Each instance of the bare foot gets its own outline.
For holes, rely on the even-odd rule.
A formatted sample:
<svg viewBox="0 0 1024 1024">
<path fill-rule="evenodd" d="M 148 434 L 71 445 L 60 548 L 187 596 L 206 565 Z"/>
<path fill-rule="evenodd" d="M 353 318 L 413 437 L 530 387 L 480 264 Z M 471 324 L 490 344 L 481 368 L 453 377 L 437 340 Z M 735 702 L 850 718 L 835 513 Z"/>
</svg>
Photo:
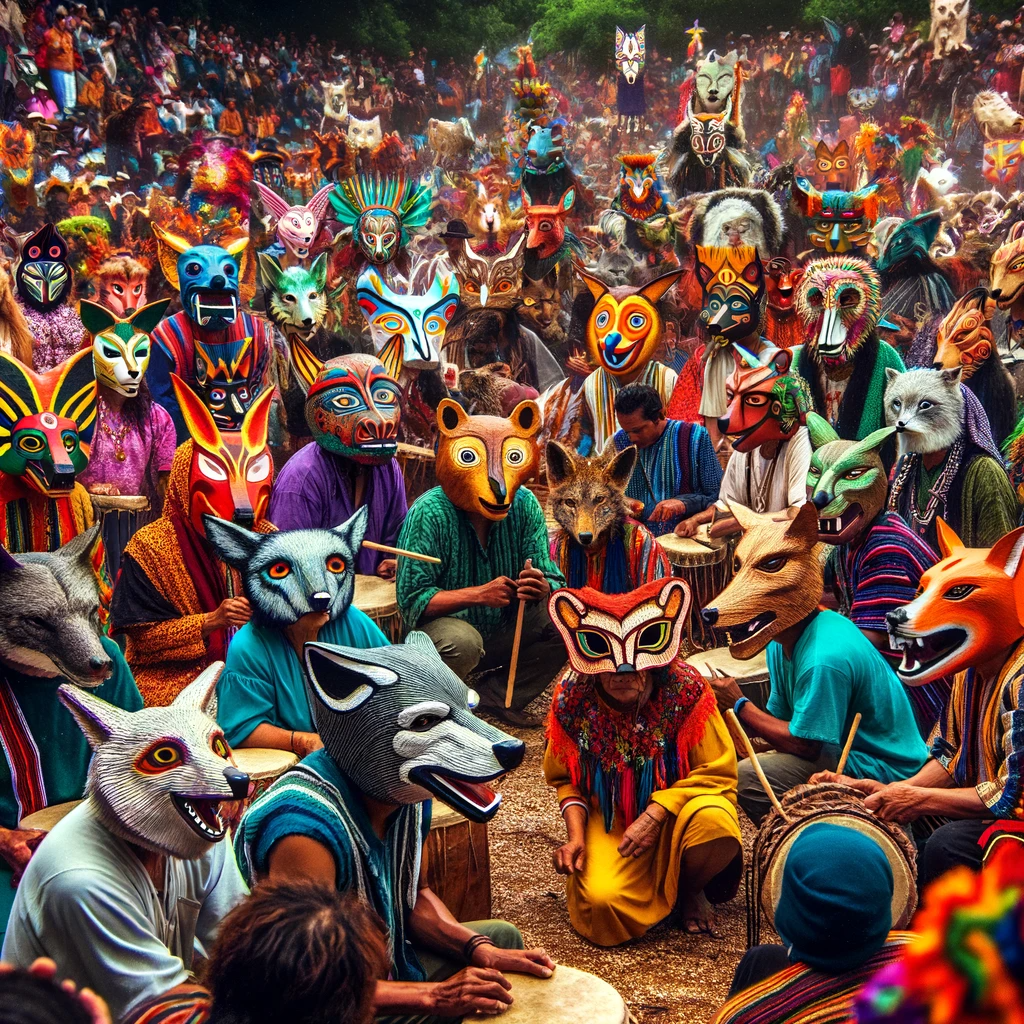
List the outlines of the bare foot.
<svg viewBox="0 0 1024 1024">
<path fill-rule="evenodd" d="M 689 934 L 705 934 L 716 939 L 721 939 L 725 937 L 716 929 L 715 915 L 712 907 L 702 891 L 681 896 L 680 903 L 680 911 L 683 921 L 683 930 Z"/>
</svg>

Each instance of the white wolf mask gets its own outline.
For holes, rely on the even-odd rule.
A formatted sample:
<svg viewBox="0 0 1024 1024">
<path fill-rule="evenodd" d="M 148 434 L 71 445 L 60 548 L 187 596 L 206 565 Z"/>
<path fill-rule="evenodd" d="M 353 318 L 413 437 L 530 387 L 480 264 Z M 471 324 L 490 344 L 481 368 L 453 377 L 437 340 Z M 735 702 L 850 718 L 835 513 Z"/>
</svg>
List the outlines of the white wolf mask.
<svg viewBox="0 0 1024 1024">
<path fill-rule="evenodd" d="M 632 85 L 643 71 L 645 64 L 645 25 L 633 33 L 628 33 L 617 26 L 615 38 L 615 59 L 616 65 L 628 83 Z"/>
<path fill-rule="evenodd" d="M 887 426 L 896 426 L 898 442 L 898 453 L 917 452 L 924 454 L 947 450 L 962 433 L 964 420 L 964 397 L 960 386 L 961 369 L 914 369 L 900 372 L 890 367 L 886 369 L 887 382 L 884 399 Z"/>
<path fill-rule="evenodd" d="M 355 149 L 373 150 L 382 143 L 383 136 L 379 114 L 370 120 L 360 120 L 354 117 L 350 117 L 346 135 L 349 142 Z"/>
</svg>

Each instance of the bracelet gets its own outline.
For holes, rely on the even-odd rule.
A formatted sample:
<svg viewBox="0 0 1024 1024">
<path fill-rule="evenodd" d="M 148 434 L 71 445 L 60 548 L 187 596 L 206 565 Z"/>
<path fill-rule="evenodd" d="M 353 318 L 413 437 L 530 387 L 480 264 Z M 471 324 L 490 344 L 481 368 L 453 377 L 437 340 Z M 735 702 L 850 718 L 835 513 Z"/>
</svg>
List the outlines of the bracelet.
<svg viewBox="0 0 1024 1024">
<path fill-rule="evenodd" d="M 750 699 L 742 695 L 735 703 L 733 707 L 733 711 L 739 719 L 741 710 L 745 704 L 750 703 Z"/>
<path fill-rule="evenodd" d="M 294 748 L 294 742 L 295 730 L 292 729 L 290 739 L 290 752 L 295 753 Z"/>
<path fill-rule="evenodd" d="M 467 964 L 471 964 L 473 955 L 476 949 L 483 945 L 495 945 L 493 941 L 489 936 L 482 934 L 473 934 L 466 942 L 463 947 L 463 959 Z"/>
</svg>

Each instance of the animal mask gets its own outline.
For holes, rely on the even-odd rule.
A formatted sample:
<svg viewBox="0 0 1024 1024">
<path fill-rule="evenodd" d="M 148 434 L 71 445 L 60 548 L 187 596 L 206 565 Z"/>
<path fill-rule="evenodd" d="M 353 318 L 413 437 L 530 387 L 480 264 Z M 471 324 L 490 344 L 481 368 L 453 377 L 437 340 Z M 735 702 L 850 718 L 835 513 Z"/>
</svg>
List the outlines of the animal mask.
<svg viewBox="0 0 1024 1024">
<path fill-rule="evenodd" d="M 529 170 L 545 173 L 553 173 L 564 166 L 564 122 L 558 118 L 550 123 L 530 123 L 527 133 L 526 154 L 526 166 Z"/>
<path fill-rule="evenodd" d="M 227 836 L 228 827 L 221 815 L 221 803 L 245 799 L 249 789 L 249 777 L 234 765 L 231 751 L 216 720 L 216 682 L 224 663 L 214 662 L 167 707 L 149 707 L 131 713 L 67 683 L 59 688 L 58 697 L 73 715 L 93 750 L 86 791 L 106 827 L 121 839 L 151 851 L 186 860 L 196 859 Z"/>
<path fill-rule="evenodd" d="M 366 529 L 369 511 L 365 504 L 346 522 L 331 529 L 298 529 L 261 534 L 210 515 L 204 518 L 207 540 L 223 561 L 240 571 L 245 596 L 252 608 L 254 624 L 278 629 L 291 624 L 306 614 L 327 612 L 331 622 L 347 611 L 353 599 L 356 561 Z"/>
<path fill-rule="evenodd" d="M 985 179 L 998 187 L 1008 189 L 1015 186 L 1024 158 L 1024 139 L 1008 139 L 984 140 L 983 153 L 982 174 Z"/>
<path fill-rule="evenodd" d="M 732 114 L 732 99 L 727 102 L 725 110 L 721 114 L 707 113 L 693 113 L 692 105 L 687 117 L 691 129 L 690 142 L 691 149 L 705 168 L 710 168 L 722 157 L 727 147 L 727 132 Z"/>
<path fill-rule="evenodd" d="M 756 249 L 748 246 L 708 247 L 697 245 L 696 250 L 695 271 L 703 292 L 703 307 L 700 314 L 700 320 L 710 333 L 725 342 L 748 337 L 758 332 L 763 315 L 766 293 L 763 266 Z"/>
<path fill-rule="evenodd" d="M 542 426 L 539 406 L 531 400 L 520 402 L 507 419 L 490 415 L 470 416 L 453 400 L 446 398 L 439 403 L 437 414 L 439 433 L 436 460 L 437 479 L 445 494 L 455 506 L 465 511 L 480 514 L 494 522 L 504 519 L 521 484 L 536 473 L 540 457 L 536 437 Z"/>
<path fill-rule="evenodd" d="M 729 654 L 741 660 L 749 659 L 764 649 L 770 641 L 814 611 L 821 597 L 823 582 L 823 569 L 817 552 L 818 518 L 816 507 L 808 502 L 800 506 L 794 519 L 788 519 L 784 513 L 758 514 L 739 504 L 731 503 L 728 507 L 744 532 L 735 551 L 733 580 L 701 614 L 705 622 L 727 632 L 730 638 Z"/>
<path fill-rule="evenodd" d="M 876 263 L 879 273 L 885 273 L 904 263 L 923 263 L 929 259 L 929 250 L 941 225 L 941 215 L 939 211 L 927 211 L 898 225 L 890 235 Z"/>
<path fill-rule="evenodd" d="M 29 237 L 22 246 L 21 258 L 15 273 L 15 280 L 18 293 L 23 302 L 33 309 L 45 313 L 64 303 L 71 290 L 73 278 L 67 243 L 54 226 L 48 223 Z"/>
<path fill-rule="evenodd" d="M 581 457 L 571 449 L 555 441 L 549 441 L 546 448 L 546 461 L 550 491 L 549 504 L 556 522 L 583 548 L 602 545 L 621 527 L 628 514 L 625 492 L 636 462 L 637 447 L 631 445 L 619 452 L 615 451 L 589 458 Z"/>
<path fill-rule="evenodd" d="M 323 137 L 313 130 L 313 165 L 318 167 L 326 180 L 337 183 L 347 180 L 355 171 L 355 150 L 350 144 L 345 134 L 330 133 Z"/>
<path fill-rule="evenodd" d="M 825 141 L 821 139 L 815 147 L 814 181 L 819 189 L 846 191 L 851 183 L 853 170 L 848 143 L 844 140 L 840 141 L 833 150 Z"/>
<path fill-rule="evenodd" d="M 204 515 L 208 514 L 249 527 L 263 519 L 269 499 L 273 474 L 273 464 L 267 444 L 269 416 L 273 390 L 266 390 L 248 409 L 239 431 L 221 432 L 210 412 L 195 393 L 172 372 L 171 381 L 182 415 L 193 441 L 189 475 L 189 513 L 191 524 L 201 535 L 205 535 Z"/>
<path fill-rule="evenodd" d="M 0 547 L 0 596 L 5 612 L 0 622 L 0 658 L 25 672 L 48 677 L 63 676 L 80 687 L 98 687 L 111 673 L 112 661 L 100 642 L 101 629 L 98 613 L 100 597 L 95 567 L 101 525 L 97 525 L 76 536 L 54 552 L 20 553 L 16 559 Z"/>
<path fill-rule="evenodd" d="M 321 82 L 324 100 L 323 110 L 325 118 L 345 122 L 348 118 L 348 97 L 351 86 L 351 82 L 347 79 L 336 83 Z"/>
<path fill-rule="evenodd" d="M 486 306 L 494 308 L 510 308 L 519 302 L 522 292 L 523 269 L 527 237 L 524 232 L 504 253 L 494 256 L 487 256 L 474 252 L 468 239 L 463 240 L 463 249 L 454 251 L 452 260 L 461 285 L 461 300 L 467 308 L 476 308 Z"/>
<path fill-rule="evenodd" d="M 413 291 L 415 285 L 405 282 L 406 292 L 393 291 L 374 267 L 367 267 L 357 281 L 357 301 L 369 328 L 377 355 L 389 374 L 397 380 L 404 366 L 414 370 L 439 368 L 440 364 L 439 352 L 448 326 L 459 304 L 459 285 L 456 276 L 435 266 L 427 269 L 427 283 L 425 288 Z M 413 273 L 413 280 L 423 276 Z"/>
<path fill-rule="evenodd" d="M 679 579 L 651 581 L 631 593 L 607 595 L 590 588 L 557 590 L 550 596 L 548 604 L 550 618 L 564 639 L 572 671 L 585 675 L 609 673 L 638 673 L 667 666 L 677 657 L 687 622 L 692 599 L 688 584 Z"/>
<path fill-rule="evenodd" d="M 415 630 L 399 645 L 364 650 L 319 643 L 305 644 L 306 678 L 313 720 L 328 754 L 359 790 L 384 803 L 410 804 L 436 797 L 472 821 L 484 822 L 495 816 L 502 799 L 487 784 L 521 764 L 526 745 L 476 718 L 472 711 L 480 700 L 443 661 L 429 637 Z"/>
<path fill-rule="evenodd" d="M 565 238 L 566 218 L 575 201 L 575 187 L 571 186 L 562 194 L 556 205 L 533 205 L 528 194 L 524 188 L 522 194 L 526 219 L 527 237 L 527 249 L 533 251 L 539 259 L 544 260 L 554 255 L 561 247 Z"/>
<path fill-rule="evenodd" d="M 793 265 L 791 261 L 785 257 L 774 257 L 765 267 L 766 277 L 767 303 L 777 319 L 788 319 L 795 311 L 796 290 L 805 273 L 804 268 Z"/>
<path fill-rule="evenodd" d="M 615 377 L 635 377 L 653 356 L 660 342 L 663 331 L 663 321 L 656 304 L 681 277 L 682 271 L 674 271 L 656 278 L 641 288 L 619 287 L 609 289 L 600 279 L 583 270 L 577 264 L 576 269 L 596 301 L 587 324 L 587 345 L 590 359 Z"/>
<path fill-rule="evenodd" d="M 618 191 L 612 204 L 633 221 L 643 221 L 666 212 L 666 196 L 655 168 L 656 154 L 626 154 L 619 156 L 620 172 Z"/>
<path fill-rule="evenodd" d="M 11 476 L 22 476 L 32 488 L 51 497 L 67 496 L 74 487 L 76 475 L 86 468 L 96 417 L 96 381 L 91 350 L 83 350 L 57 366 L 40 374 L 0 351 L 0 471 Z"/>
<path fill-rule="evenodd" d="M 408 231 L 424 227 L 430 215 L 432 191 L 429 186 L 420 187 L 416 182 L 407 180 L 402 176 L 388 178 L 362 176 L 350 178 L 335 187 L 329 198 L 341 223 L 352 228 L 354 241 L 367 261 L 376 265 L 383 265 L 395 259 L 401 247 L 408 243 Z"/>
<path fill-rule="evenodd" d="M 736 84 L 735 62 L 720 58 L 713 49 L 705 59 L 697 65 L 695 79 L 696 111 L 704 113 L 722 113 L 730 103 Z"/>
<path fill-rule="evenodd" d="M 628 83 L 632 85 L 643 71 L 645 64 L 645 25 L 635 32 L 629 34 L 617 26 L 615 37 L 615 64 Z"/>
<path fill-rule="evenodd" d="M 929 38 L 935 45 L 935 56 L 940 58 L 945 56 L 951 51 L 966 45 L 969 0 L 931 0 L 931 26 Z"/>
<path fill-rule="evenodd" d="M 781 207 L 770 194 L 760 189 L 736 188 L 718 189 L 695 202 L 689 228 L 690 238 L 693 243 L 708 246 L 754 246 L 763 259 L 779 251 L 782 245 L 784 228 Z"/>
<path fill-rule="evenodd" d="M 850 89 L 847 95 L 847 103 L 850 110 L 854 113 L 866 113 L 874 109 L 878 102 L 880 94 L 877 88 L 866 87 Z"/>
<path fill-rule="evenodd" d="M 84 300 L 80 304 L 79 315 L 86 330 L 92 337 L 93 364 L 97 383 L 129 398 L 136 397 L 149 364 L 151 349 L 150 334 L 160 321 L 170 303 L 170 299 L 164 299 L 142 307 L 125 319 L 120 319 L 103 306 Z"/>
<path fill-rule="evenodd" d="M 895 427 L 899 443 L 899 455 L 908 452 L 930 453 L 948 449 L 963 431 L 964 399 L 960 384 L 961 368 L 939 370 L 913 369 L 901 373 L 890 367 L 886 369 L 886 385 L 884 403 L 887 425 Z"/>
<path fill-rule="evenodd" d="M 369 120 L 360 120 L 354 117 L 350 117 L 346 134 L 349 142 L 356 150 L 373 150 L 380 145 L 383 139 L 382 129 L 379 115 Z"/>
<path fill-rule="evenodd" d="M 767 349 L 760 360 L 740 347 L 734 346 L 735 369 L 726 381 L 726 396 L 729 404 L 726 416 L 718 420 L 719 432 L 730 437 L 734 449 L 743 452 L 752 451 L 767 442 L 789 440 L 804 421 L 811 404 L 806 384 L 800 377 L 788 375 L 791 361 L 791 351 L 783 349 Z"/>
<path fill-rule="evenodd" d="M 897 672 L 904 685 L 919 686 L 991 660 L 1001 652 L 1017 643 L 1024 635 L 1024 574 L 1020 570 L 1024 539 L 1024 528 L 1019 528 L 1002 537 L 991 549 L 967 548 L 940 516 L 936 522 L 941 559 L 921 576 L 919 594 L 913 601 L 886 614 L 892 647 L 902 650 L 903 656 Z"/>
<path fill-rule="evenodd" d="M 283 270 L 275 258 L 265 253 L 258 253 L 260 275 L 267 292 L 266 308 L 270 318 L 288 338 L 295 337 L 307 342 L 325 322 L 328 308 L 327 293 L 328 253 L 320 253 L 308 269 L 300 264 Z"/>
<path fill-rule="evenodd" d="M 270 343 L 263 338 L 262 323 L 253 317 L 248 321 L 254 325 L 254 333 L 231 340 L 225 343 L 209 346 L 199 338 L 193 339 L 194 374 L 197 388 L 219 428 L 225 431 L 239 431 L 246 412 L 263 392 L 266 385 L 266 368 L 270 355 Z"/>
<path fill-rule="evenodd" d="M 991 259 L 990 274 L 991 295 L 1000 309 L 1010 309 L 1019 305 L 1024 291 L 1024 221 L 1018 221 L 1011 228 L 1005 242 L 996 251 Z"/>
<path fill-rule="evenodd" d="M 854 192 L 831 190 L 819 193 L 806 178 L 796 177 L 793 189 L 793 200 L 808 221 L 808 239 L 813 246 L 832 254 L 842 254 L 865 248 L 871 240 L 871 231 L 878 218 L 878 185 L 872 184 Z"/>
<path fill-rule="evenodd" d="M 991 324 L 996 304 L 984 288 L 976 288 L 960 298 L 943 320 L 938 329 L 937 348 L 933 364 L 934 368 L 955 369 L 958 365 L 962 371 L 961 378 L 965 383 L 996 350 Z"/>
<path fill-rule="evenodd" d="M 292 365 L 301 386 L 306 393 L 305 415 L 314 440 L 326 450 L 362 464 L 382 464 L 397 454 L 398 430 L 401 416 L 400 389 L 396 379 L 389 376 L 377 357 L 364 354 L 354 354 L 335 358 L 324 364 L 300 342 L 294 341 L 291 347 Z"/>
<path fill-rule="evenodd" d="M 334 185 L 330 184 L 320 189 L 306 205 L 291 206 L 272 189 L 257 181 L 255 185 L 265 208 L 277 219 L 276 238 L 298 260 L 307 260 L 310 255 L 310 249 L 319 233 Z"/>
<path fill-rule="evenodd" d="M 871 336 L 881 315 L 880 299 L 881 287 L 877 272 L 863 259 L 850 256 L 830 256 L 809 263 L 798 290 L 797 310 L 807 338 L 806 344 L 811 355 L 827 369 L 839 369 L 846 365 L 865 341 Z"/>
<path fill-rule="evenodd" d="M 125 318 L 146 305 L 148 269 L 145 265 L 128 256 L 116 256 L 102 263 L 97 272 L 98 302 L 119 318 Z"/>
<path fill-rule="evenodd" d="M 237 257 L 247 249 L 248 237 L 240 237 L 225 248 L 218 245 L 190 246 L 187 240 L 171 233 L 154 224 L 153 231 L 158 241 L 158 255 L 164 275 L 172 287 L 179 290 L 183 308 L 190 319 L 197 327 L 213 331 L 223 330 L 235 322 L 239 311 L 240 296 L 239 281 L 243 270 Z"/>
<path fill-rule="evenodd" d="M 818 509 L 818 539 L 825 543 L 840 545 L 854 542 L 882 511 L 886 502 L 888 487 L 887 473 L 879 453 L 882 446 L 895 431 L 893 427 L 884 427 L 869 434 L 861 441 L 842 440 L 826 419 L 813 412 L 807 412 L 806 421 L 814 449 L 806 480 L 808 501 Z"/>
</svg>

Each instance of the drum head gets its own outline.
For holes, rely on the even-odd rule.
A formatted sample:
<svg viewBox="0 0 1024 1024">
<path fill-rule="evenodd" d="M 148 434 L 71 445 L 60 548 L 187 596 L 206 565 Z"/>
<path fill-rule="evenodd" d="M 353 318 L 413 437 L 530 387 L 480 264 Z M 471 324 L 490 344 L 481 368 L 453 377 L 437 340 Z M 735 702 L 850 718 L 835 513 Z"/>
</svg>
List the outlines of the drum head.
<svg viewBox="0 0 1024 1024">
<path fill-rule="evenodd" d="M 396 583 L 374 576 L 357 574 L 355 578 L 353 604 L 358 609 L 372 618 L 377 619 L 396 614 L 398 609 L 397 602 Z"/>
<path fill-rule="evenodd" d="M 232 753 L 236 766 L 255 780 L 266 778 L 275 778 L 297 763 L 299 759 L 293 752 L 271 748 L 234 748 Z"/>
<path fill-rule="evenodd" d="M 576 1024 L 582 1020 L 590 1024 L 625 1024 L 628 1018 L 625 1003 L 617 991 L 603 980 L 586 972 L 559 965 L 550 979 L 542 979 L 527 975 L 507 973 L 514 1002 L 502 1016 L 504 1024 Z"/>
<path fill-rule="evenodd" d="M 727 550 L 725 545 L 713 547 L 706 543 L 702 543 L 696 539 L 679 537 L 674 534 L 667 534 L 657 538 L 658 542 L 665 552 L 671 564 L 685 567 L 689 566 L 712 565 L 724 560 Z"/>
<path fill-rule="evenodd" d="M 769 678 L 766 656 L 767 649 L 763 650 L 751 658 L 744 660 L 737 659 L 731 655 L 729 647 L 719 647 L 697 653 L 686 659 L 687 663 L 693 666 L 706 678 L 711 678 L 710 667 L 736 679 L 740 684 L 766 682 Z"/>
<path fill-rule="evenodd" d="M 52 830 L 67 814 L 80 804 L 80 799 L 68 802 L 52 805 L 28 815 L 19 822 L 19 827 L 25 829 L 36 829 L 47 832 Z"/>
</svg>

